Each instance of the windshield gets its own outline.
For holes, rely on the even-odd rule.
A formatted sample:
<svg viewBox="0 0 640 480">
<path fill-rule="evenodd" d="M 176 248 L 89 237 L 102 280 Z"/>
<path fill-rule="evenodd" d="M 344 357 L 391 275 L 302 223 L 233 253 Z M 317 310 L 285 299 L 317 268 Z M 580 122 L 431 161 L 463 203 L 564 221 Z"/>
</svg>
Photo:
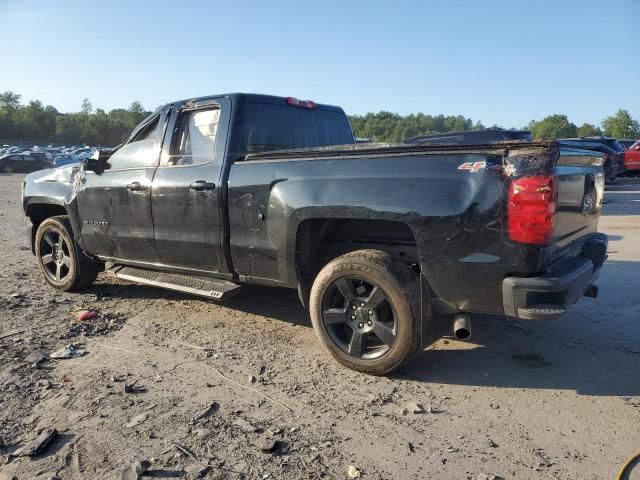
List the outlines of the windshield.
<svg viewBox="0 0 640 480">
<path fill-rule="evenodd" d="M 293 106 L 253 102 L 248 107 L 246 128 L 243 143 L 243 153 L 255 153 L 275 150 L 314 147 L 350 144 L 354 143 L 351 128 L 345 114 L 339 111 L 328 110 L 321 108 L 307 109 Z"/>
</svg>

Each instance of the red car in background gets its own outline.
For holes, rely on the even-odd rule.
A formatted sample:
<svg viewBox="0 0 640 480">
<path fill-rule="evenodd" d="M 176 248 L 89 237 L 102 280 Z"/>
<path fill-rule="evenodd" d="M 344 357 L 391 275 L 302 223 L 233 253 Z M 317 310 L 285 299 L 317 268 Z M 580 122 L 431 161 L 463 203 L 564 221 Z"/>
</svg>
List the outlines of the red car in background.
<svg viewBox="0 0 640 480">
<path fill-rule="evenodd" d="M 631 173 L 635 173 L 640 172 L 640 141 L 637 141 L 625 151 L 624 156 L 624 161 L 627 172 Z"/>
</svg>

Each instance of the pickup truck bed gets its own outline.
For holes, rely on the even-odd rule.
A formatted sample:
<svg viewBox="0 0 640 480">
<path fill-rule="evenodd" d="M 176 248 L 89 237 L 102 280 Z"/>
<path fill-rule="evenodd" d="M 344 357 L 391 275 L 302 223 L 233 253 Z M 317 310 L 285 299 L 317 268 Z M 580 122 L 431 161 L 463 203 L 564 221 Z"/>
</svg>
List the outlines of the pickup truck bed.
<svg viewBox="0 0 640 480">
<path fill-rule="evenodd" d="M 606 255 L 607 237 L 596 232 L 602 204 L 604 184 L 602 157 L 595 152 L 566 148 L 554 142 L 511 141 L 469 145 L 399 144 L 332 145 L 353 139 L 343 111 L 338 108 L 287 98 L 235 94 L 170 103 L 136 129 L 128 141 L 111 156 L 28 176 L 24 188 L 24 208 L 32 223 L 30 239 L 46 280 L 58 289 L 74 289 L 91 283 L 104 261 L 112 264 L 111 271 L 123 278 L 214 298 L 224 298 L 244 283 L 297 288 L 323 347 L 342 364 L 363 372 L 383 374 L 393 371 L 410 355 L 450 330 L 460 338 L 470 335 L 469 314 L 477 312 L 509 315 L 528 319 L 557 317 L 584 294 L 594 296 L 598 290 L 592 286 Z M 141 168 L 126 168 L 133 157 L 125 155 L 143 144 L 158 157 Z M 205 145 L 197 162 L 194 148 Z"/>
</svg>

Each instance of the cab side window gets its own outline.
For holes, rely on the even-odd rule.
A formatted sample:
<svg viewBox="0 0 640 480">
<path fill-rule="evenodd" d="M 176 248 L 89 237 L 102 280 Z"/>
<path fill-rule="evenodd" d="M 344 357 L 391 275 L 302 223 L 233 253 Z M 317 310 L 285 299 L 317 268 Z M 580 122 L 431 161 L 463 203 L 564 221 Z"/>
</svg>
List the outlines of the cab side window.
<svg viewBox="0 0 640 480">
<path fill-rule="evenodd" d="M 160 148 L 160 137 L 162 129 L 160 122 L 160 114 L 155 119 L 151 120 L 134 138 L 120 148 L 110 157 L 109 162 L 111 169 L 142 168 L 155 166 L 158 160 Z"/>
<path fill-rule="evenodd" d="M 217 106 L 209 108 L 187 111 L 183 112 L 177 122 L 170 149 L 170 153 L 167 162 L 168 166 L 193 165 L 205 163 L 213 160 L 215 148 L 215 143 L 220 114 L 220 110 Z"/>
</svg>

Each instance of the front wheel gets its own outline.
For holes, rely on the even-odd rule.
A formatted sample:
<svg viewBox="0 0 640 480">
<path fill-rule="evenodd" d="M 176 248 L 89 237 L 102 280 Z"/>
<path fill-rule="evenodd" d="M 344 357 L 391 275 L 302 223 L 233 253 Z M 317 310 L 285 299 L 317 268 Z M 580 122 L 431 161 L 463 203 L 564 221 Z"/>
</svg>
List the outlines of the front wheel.
<svg viewBox="0 0 640 480">
<path fill-rule="evenodd" d="M 62 291 L 73 291 L 88 287 L 94 282 L 100 269 L 98 264 L 84 255 L 75 243 L 70 223 L 66 216 L 56 216 L 44 220 L 38 228 L 35 238 L 35 252 L 39 267 L 46 281 L 55 288 Z"/>
<path fill-rule="evenodd" d="M 4 173 L 5 173 L 9 174 L 14 172 L 13 167 L 9 164 L 5 164 L 2 169 Z"/>
<path fill-rule="evenodd" d="M 393 263 L 390 256 L 384 252 L 376 250 L 359 250 L 336 258 L 324 267 L 317 276 L 312 287 L 309 305 L 312 324 L 323 348 L 342 364 L 354 370 L 375 375 L 386 375 L 395 370 L 419 348 L 419 289 L 417 275 L 407 266 Z"/>
</svg>

